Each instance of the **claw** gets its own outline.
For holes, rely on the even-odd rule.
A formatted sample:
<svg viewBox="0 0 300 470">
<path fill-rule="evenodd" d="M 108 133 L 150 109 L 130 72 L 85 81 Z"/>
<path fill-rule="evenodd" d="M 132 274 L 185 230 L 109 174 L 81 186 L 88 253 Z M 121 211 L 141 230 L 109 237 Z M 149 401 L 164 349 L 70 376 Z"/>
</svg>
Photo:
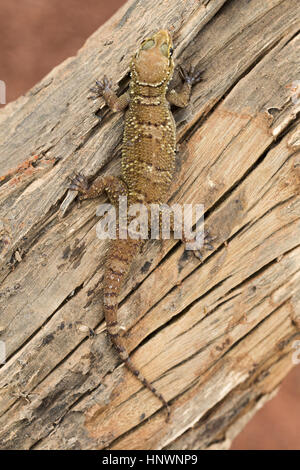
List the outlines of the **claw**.
<svg viewBox="0 0 300 470">
<path fill-rule="evenodd" d="M 84 193 L 88 188 L 88 182 L 86 177 L 81 173 L 74 173 L 76 174 L 72 177 L 68 176 L 68 180 L 70 180 L 70 184 L 68 185 L 68 189 L 79 191 L 79 192 Z"/>
<path fill-rule="evenodd" d="M 186 79 L 186 71 L 180 64 L 179 66 L 179 71 L 180 75 L 184 82 Z"/>
<path fill-rule="evenodd" d="M 203 258 L 203 254 L 202 252 L 204 248 L 204 250 L 213 251 L 214 249 L 214 247 L 211 242 L 217 238 L 216 236 L 212 236 L 208 230 L 206 229 L 204 229 L 204 238 L 203 245 L 202 249 L 199 249 L 193 250 L 193 255 L 197 258 L 202 262 Z"/>
<path fill-rule="evenodd" d="M 101 81 L 97 80 L 96 81 L 96 87 L 90 88 L 90 91 L 95 94 L 93 95 L 88 97 L 88 99 L 96 99 L 103 96 L 104 92 L 110 90 L 112 87 L 112 81 L 105 75 Z"/>
<path fill-rule="evenodd" d="M 195 257 L 198 258 L 202 263 L 203 257 L 203 256 L 201 252 L 199 251 L 201 250 L 197 250 L 193 252 Z"/>
<path fill-rule="evenodd" d="M 205 248 L 210 251 L 214 250 L 214 248 L 210 243 L 205 241 L 204 244 Z"/>
<path fill-rule="evenodd" d="M 202 76 L 203 71 L 199 71 L 195 72 L 195 69 L 193 65 L 192 64 L 189 68 L 188 72 L 184 67 L 180 66 L 179 67 L 180 74 L 183 80 L 191 85 L 193 85 L 201 81 L 202 79 L 201 74 Z"/>
<path fill-rule="evenodd" d="M 216 236 L 212 236 L 209 231 L 210 230 L 204 229 L 204 243 L 207 242 L 211 242 L 217 238 Z"/>
<path fill-rule="evenodd" d="M 214 246 L 212 245 L 212 241 L 216 239 L 216 236 L 212 236 L 209 231 L 210 230 L 204 229 L 204 245 L 203 243 L 204 248 L 210 251 L 214 250 Z"/>
</svg>

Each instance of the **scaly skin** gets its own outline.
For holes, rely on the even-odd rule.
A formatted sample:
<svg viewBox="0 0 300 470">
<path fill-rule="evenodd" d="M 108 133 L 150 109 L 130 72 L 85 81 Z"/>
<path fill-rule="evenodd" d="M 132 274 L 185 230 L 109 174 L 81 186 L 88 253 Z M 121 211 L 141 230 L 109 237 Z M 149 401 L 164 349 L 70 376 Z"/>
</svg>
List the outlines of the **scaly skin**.
<svg viewBox="0 0 300 470">
<path fill-rule="evenodd" d="M 111 176 L 98 177 L 90 188 L 84 177 L 78 174 L 69 188 L 79 190 L 83 199 L 96 197 L 105 191 L 113 203 L 117 204 L 120 195 L 127 196 L 129 205 L 136 203 L 165 203 L 175 170 L 176 127 L 170 108 L 169 103 L 182 107 L 188 104 L 192 85 L 200 80 L 200 73 L 194 73 L 192 67 L 188 73 L 181 67 L 181 74 L 184 81 L 179 93 L 174 90 L 168 91 L 168 85 L 173 75 L 174 65 L 172 57 L 172 41 L 168 31 L 162 30 L 143 41 L 137 53 L 132 59 L 130 67 L 131 71 L 131 78 L 129 90 L 118 98 L 112 90 L 111 82 L 105 77 L 101 82 L 96 82 L 97 88 L 92 90 L 104 98 L 110 109 L 116 112 L 129 107 L 126 114 L 122 153 L 122 178 Z M 108 333 L 120 357 L 132 372 L 162 403 L 167 409 L 169 417 L 169 407 L 165 398 L 161 395 L 132 363 L 122 343 L 117 320 L 119 292 L 133 260 L 144 241 L 130 239 L 122 240 L 117 238 L 111 241 L 105 268 L 103 293 L 104 299 L 104 310 Z"/>
</svg>

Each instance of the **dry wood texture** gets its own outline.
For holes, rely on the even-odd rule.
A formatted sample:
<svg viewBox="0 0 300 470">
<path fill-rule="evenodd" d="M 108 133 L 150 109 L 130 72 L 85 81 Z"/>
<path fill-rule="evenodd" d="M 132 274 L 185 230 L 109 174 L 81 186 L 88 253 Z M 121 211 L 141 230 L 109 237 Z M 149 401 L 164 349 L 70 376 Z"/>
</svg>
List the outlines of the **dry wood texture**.
<svg viewBox="0 0 300 470">
<path fill-rule="evenodd" d="M 298 0 L 188 0 L 131 0 L 88 40 L 79 53 L 56 68 L 26 95 L 0 111 L 1 162 L 1 245 L 0 338 L 6 344 L 7 360 L 0 370 L 0 448 L 37 449 L 163 449 L 228 447 L 233 437 L 264 402 L 271 397 L 292 366 L 293 343 L 300 336 L 299 155 L 300 136 L 299 115 L 300 103 L 293 89 L 298 78 L 300 5 Z M 95 236 L 96 208 L 100 200 L 87 201 L 62 215 L 61 205 L 65 198 L 67 177 L 77 170 L 92 178 L 103 172 L 118 174 L 123 116 L 110 114 L 101 99 L 94 101 L 86 99 L 94 80 L 106 73 L 118 84 L 120 92 L 127 87 L 129 59 L 143 37 L 162 27 L 173 32 L 176 63 L 191 63 L 204 70 L 205 81 L 194 87 L 191 103 L 186 110 L 174 110 L 178 133 L 179 161 L 178 175 L 171 202 L 204 203 L 207 227 L 215 238 L 213 252 L 206 252 L 202 263 L 184 251 L 179 241 L 148 242 L 143 252 L 135 262 L 123 291 L 119 315 L 127 345 L 135 363 L 171 403 L 172 415 L 168 424 L 158 401 L 120 363 L 106 335 L 102 312 L 101 285 L 106 244 Z M 86 326 L 95 330 L 96 335 L 89 337 Z M 95 113 L 105 116 L 100 121 Z"/>
</svg>

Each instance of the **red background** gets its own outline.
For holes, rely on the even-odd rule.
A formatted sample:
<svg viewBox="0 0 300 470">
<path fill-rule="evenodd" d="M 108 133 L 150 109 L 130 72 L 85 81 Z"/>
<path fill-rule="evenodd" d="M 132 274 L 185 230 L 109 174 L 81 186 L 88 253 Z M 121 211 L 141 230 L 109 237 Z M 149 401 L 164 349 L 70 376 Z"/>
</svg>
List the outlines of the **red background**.
<svg viewBox="0 0 300 470">
<path fill-rule="evenodd" d="M 74 55 L 88 37 L 120 7 L 126 1 L 122 0 L 21 0 L 0 0 L 0 79 L 5 81 L 7 93 L 7 102 L 11 101 L 27 91 L 53 68 L 69 56 Z M 300 365 L 289 374 L 280 390 L 279 394 L 259 411 L 233 443 L 232 449 L 300 449 L 299 427 L 300 417 Z"/>
</svg>

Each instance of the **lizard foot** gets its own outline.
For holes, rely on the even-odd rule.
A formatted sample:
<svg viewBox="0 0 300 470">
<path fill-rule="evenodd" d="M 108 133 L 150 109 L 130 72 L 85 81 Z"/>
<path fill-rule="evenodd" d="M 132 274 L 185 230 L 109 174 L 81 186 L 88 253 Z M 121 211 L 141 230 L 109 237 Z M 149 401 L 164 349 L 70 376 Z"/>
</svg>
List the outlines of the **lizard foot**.
<svg viewBox="0 0 300 470">
<path fill-rule="evenodd" d="M 179 69 L 181 77 L 183 80 L 192 86 L 197 83 L 198 83 L 202 80 L 203 80 L 201 76 L 203 72 L 204 71 L 195 71 L 195 70 L 194 66 L 191 65 L 188 70 L 187 70 L 181 66 L 179 66 Z"/>
<path fill-rule="evenodd" d="M 74 177 L 69 177 L 70 183 L 68 187 L 68 189 L 73 190 L 75 190 L 81 193 L 85 193 L 87 190 L 89 186 L 87 178 L 82 174 L 80 173 L 76 173 Z"/>
<path fill-rule="evenodd" d="M 101 81 L 96 80 L 96 86 L 90 89 L 91 92 L 95 94 L 88 97 L 90 99 L 98 99 L 96 98 L 101 97 L 105 94 L 104 93 L 112 90 L 112 81 L 105 75 Z"/>
<path fill-rule="evenodd" d="M 211 235 L 208 230 L 204 230 L 204 240 L 202 249 L 190 250 L 188 251 L 192 251 L 193 255 L 201 261 L 203 260 L 203 250 L 212 251 L 214 250 L 214 247 L 211 242 L 217 238 L 212 236 Z"/>
</svg>

